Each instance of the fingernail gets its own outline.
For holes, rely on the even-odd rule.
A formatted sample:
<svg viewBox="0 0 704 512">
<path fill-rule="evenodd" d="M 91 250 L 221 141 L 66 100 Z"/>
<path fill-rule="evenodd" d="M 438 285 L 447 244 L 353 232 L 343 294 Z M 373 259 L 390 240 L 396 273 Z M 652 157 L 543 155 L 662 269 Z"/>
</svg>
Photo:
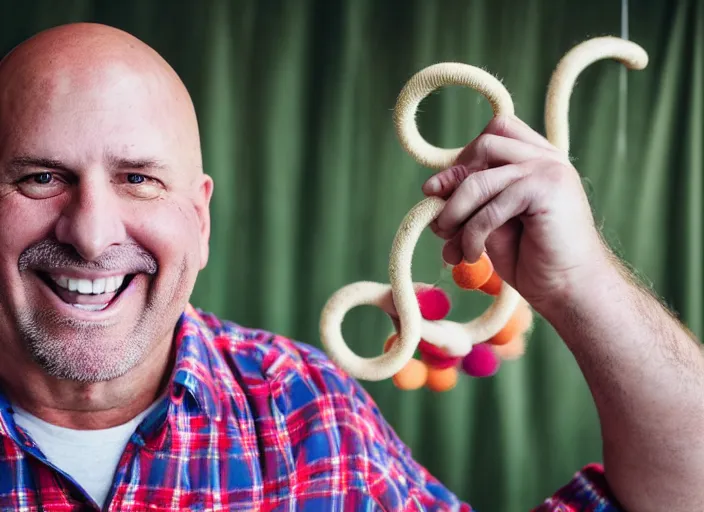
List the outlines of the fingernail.
<svg viewBox="0 0 704 512">
<path fill-rule="evenodd" d="M 441 188 L 440 180 L 435 177 L 430 179 L 426 182 L 425 189 L 427 193 L 434 194 L 440 192 Z"/>
</svg>

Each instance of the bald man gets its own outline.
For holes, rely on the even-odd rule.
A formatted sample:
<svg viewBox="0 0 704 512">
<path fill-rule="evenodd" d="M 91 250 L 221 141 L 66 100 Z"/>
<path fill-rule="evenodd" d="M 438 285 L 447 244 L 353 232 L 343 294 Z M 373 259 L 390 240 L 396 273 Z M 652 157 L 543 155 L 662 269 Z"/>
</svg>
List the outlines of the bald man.
<svg viewBox="0 0 704 512">
<path fill-rule="evenodd" d="M 188 302 L 198 273 L 207 262 L 212 181 L 202 170 L 197 121 L 189 94 L 173 70 L 149 47 L 122 31 L 95 24 L 73 24 L 44 31 L 13 50 L 0 64 L 0 347 L 0 510 L 46 511 L 309 510 L 471 510 L 416 462 L 360 385 L 341 372 L 316 349 L 271 333 L 245 328 L 197 309 Z M 495 119 L 465 151 L 458 165 L 429 179 L 423 191 L 451 198 L 433 230 L 448 241 L 444 255 L 448 261 L 475 260 L 485 247 L 502 275 L 558 330 L 578 360 L 597 403 L 604 435 L 605 465 L 588 465 L 538 510 L 660 511 L 695 510 L 703 503 L 704 447 L 703 362 L 696 339 L 631 278 L 600 240 L 575 168 L 543 138 L 514 117 Z"/>
</svg>

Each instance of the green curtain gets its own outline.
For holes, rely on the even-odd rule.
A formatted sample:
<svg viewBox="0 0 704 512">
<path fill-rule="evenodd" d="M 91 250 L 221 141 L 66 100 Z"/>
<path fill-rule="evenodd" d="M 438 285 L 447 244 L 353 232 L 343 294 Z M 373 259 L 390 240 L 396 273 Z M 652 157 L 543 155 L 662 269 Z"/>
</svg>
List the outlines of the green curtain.
<svg viewBox="0 0 704 512">
<path fill-rule="evenodd" d="M 441 61 L 460 61 L 484 67 L 501 78 L 513 95 L 518 115 L 542 133 L 544 100 L 548 79 L 560 57 L 575 44 L 591 36 L 620 34 L 620 4 L 612 0 L 504 0 L 412 1 L 352 0 L 130 1 L 48 0 L 0 2 L 0 41 L 3 52 L 40 29 L 71 21 L 98 21 L 122 28 L 145 40 L 170 61 L 191 90 L 200 117 L 205 168 L 215 179 L 211 262 L 198 281 L 193 303 L 244 325 L 262 327 L 320 347 L 317 319 L 326 299 L 341 286 L 360 279 L 387 282 L 388 250 L 402 217 L 421 197 L 420 186 L 430 173 L 403 152 L 395 137 L 391 118 L 396 96 L 407 79 L 423 67 Z M 616 62 L 599 62 L 584 72 L 571 99 L 572 155 L 592 198 L 595 214 L 611 243 L 701 338 L 704 311 L 702 261 L 703 246 L 704 0 L 642 0 L 630 4 L 630 37 L 646 48 L 651 60 L 646 71 L 624 73 Z M 526 511 L 567 481 L 581 465 L 602 458 L 598 422 L 590 395 L 577 366 L 549 325 L 539 319 L 524 359 L 505 365 L 493 380 L 465 379 L 451 393 L 400 392 L 389 382 L 365 383 L 392 425 L 424 465 L 458 495 L 483 511 Z M 487 102 L 471 91 L 448 87 L 424 101 L 419 119 L 422 135 L 439 146 L 452 147 L 467 144 L 491 118 Z M 454 299 L 453 320 L 473 317 L 488 304 L 474 293 L 457 293 L 440 261 L 441 242 L 429 233 L 422 236 L 414 261 L 414 278 L 443 285 Z M 351 311 L 343 326 L 347 340 L 363 355 L 377 355 L 392 326 L 385 316 L 369 307 Z"/>
</svg>

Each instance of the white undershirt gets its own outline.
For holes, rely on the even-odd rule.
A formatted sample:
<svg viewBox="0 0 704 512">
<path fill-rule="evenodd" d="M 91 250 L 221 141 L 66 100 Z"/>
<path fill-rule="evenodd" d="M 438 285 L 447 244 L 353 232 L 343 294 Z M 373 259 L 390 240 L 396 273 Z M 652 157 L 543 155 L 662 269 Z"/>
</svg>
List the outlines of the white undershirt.
<svg viewBox="0 0 704 512">
<path fill-rule="evenodd" d="M 111 428 L 99 430 L 77 430 L 51 425 L 13 404 L 15 423 L 27 431 L 30 436 L 50 462 L 69 475 L 88 492 L 98 505 L 103 506 L 111 487 L 119 460 L 131 436 L 146 415 L 155 407 L 156 403 L 127 423 Z"/>
</svg>

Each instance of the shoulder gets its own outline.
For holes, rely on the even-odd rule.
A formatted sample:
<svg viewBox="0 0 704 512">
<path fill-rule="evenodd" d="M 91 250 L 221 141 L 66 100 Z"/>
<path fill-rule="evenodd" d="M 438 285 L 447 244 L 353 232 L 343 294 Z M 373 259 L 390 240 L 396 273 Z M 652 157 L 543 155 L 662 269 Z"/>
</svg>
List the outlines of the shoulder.
<svg viewBox="0 0 704 512">
<path fill-rule="evenodd" d="M 257 387 L 264 387 L 288 421 L 295 423 L 305 416 L 309 425 L 319 422 L 333 422 L 336 428 L 350 427 L 371 437 L 381 444 L 392 440 L 383 417 L 376 403 L 362 385 L 335 365 L 321 349 L 307 343 L 265 330 L 247 327 L 199 310 L 195 310 L 201 324 L 208 332 L 216 358 L 232 372 L 238 376 L 238 385 L 246 387 L 245 393 Z"/>
<path fill-rule="evenodd" d="M 294 392 L 290 397 L 293 408 L 300 399 L 313 399 L 320 394 L 329 394 L 344 395 L 356 400 L 368 401 L 369 398 L 356 381 L 336 366 L 329 358 L 322 349 L 305 342 L 299 341 L 287 336 L 262 329 L 247 327 L 219 317 L 214 314 L 193 308 L 192 315 L 197 321 L 202 337 L 208 339 L 215 356 L 225 364 L 252 381 L 259 379 L 268 383 L 274 390 Z"/>
<path fill-rule="evenodd" d="M 274 406 L 280 421 L 286 423 L 292 445 L 327 438 L 333 431 L 342 439 L 350 442 L 337 447 L 341 450 L 360 450 L 364 453 L 377 455 L 397 443 L 394 434 L 385 421 L 377 405 L 361 384 L 337 367 L 321 349 L 285 336 L 260 329 L 248 328 L 197 309 L 199 320 L 206 328 L 212 344 L 213 358 L 219 368 L 220 384 L 232 390 L 240 387 L 245 394 L 259 397 L 266 396 L 270 406 Z"/>
</svg>

